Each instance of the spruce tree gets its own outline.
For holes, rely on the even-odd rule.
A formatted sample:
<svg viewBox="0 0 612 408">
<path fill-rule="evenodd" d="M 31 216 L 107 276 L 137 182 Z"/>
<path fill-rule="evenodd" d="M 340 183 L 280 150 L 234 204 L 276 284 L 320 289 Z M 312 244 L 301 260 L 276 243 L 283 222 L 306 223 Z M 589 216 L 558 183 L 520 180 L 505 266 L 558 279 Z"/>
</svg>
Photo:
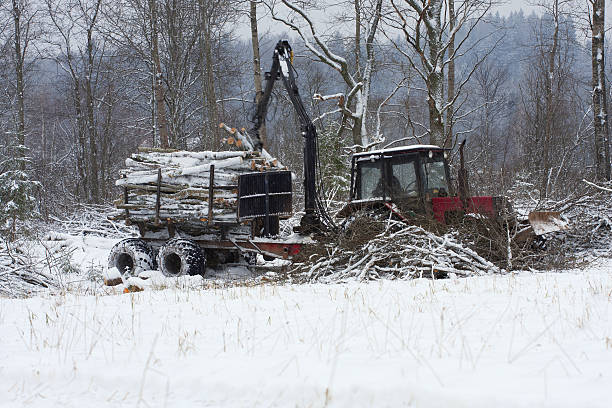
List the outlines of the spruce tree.
<svg viewBox="0 0 612 408">
<path fill-rule="evenodd" d="M 34 195 L 36 190 L 39 186 L 39 182 L 31 180 L 26 170 L 29 160 L 27 156 L 27 147 L 20 145 L 15 147 L 5 146 L 1 149 L 0 158 L 0 228 L 3 234 L 10 240 L 14 240 L 16 236 L 18 222 L 22 222 L 26 220 L 31 219 L 36 215 L 36 201 Z"/>
</svg>

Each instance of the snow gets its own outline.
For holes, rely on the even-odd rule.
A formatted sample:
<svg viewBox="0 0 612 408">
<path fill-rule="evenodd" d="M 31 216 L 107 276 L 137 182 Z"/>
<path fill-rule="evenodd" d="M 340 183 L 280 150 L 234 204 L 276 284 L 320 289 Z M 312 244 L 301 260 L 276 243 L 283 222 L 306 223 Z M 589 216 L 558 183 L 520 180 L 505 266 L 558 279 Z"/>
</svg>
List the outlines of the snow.
<svg viewBox="0 0 612 408">
<path fill-rule="evenodd" d="M 527 273 L 432 281 L 427 279 L 338 284 L 241 286 L 230 288 L 208 288 L 200 276 L 173 280 L 154 273 L 136 283 L 146 288 L 143 292 L 123 294 L 118 291 L 84 291 L 76 285 L 62 293 L 21 300 L 0 298 L 0 407 L 163 406 L 283 407 L 288 406 L 373 407 L 397 406 L 420 407 L 608 407 L 612 381 L 612 261 L 606 260 L 587 269 L 558 273 Z M 90 236 L 80 237 L 56 234 L 57 245 L 69 245 L 73 251 L 73 263 L 83 268 L 104 268 L 107 251 L 117 240 Z"/>
<path fill-rule="evenodd" d="M 418 145 L 400 146 L 386 149 L 369 151 L 365 152 L 359 153 L 354 154 L 354 157 L 359 157 L 373 155 L 383 153 L 400 151 L 425 150 L 429 149 L 434 150 L 443 150 L 439 146 L 433 145 L 424 145 L 416 144 Z"/>
</svg>

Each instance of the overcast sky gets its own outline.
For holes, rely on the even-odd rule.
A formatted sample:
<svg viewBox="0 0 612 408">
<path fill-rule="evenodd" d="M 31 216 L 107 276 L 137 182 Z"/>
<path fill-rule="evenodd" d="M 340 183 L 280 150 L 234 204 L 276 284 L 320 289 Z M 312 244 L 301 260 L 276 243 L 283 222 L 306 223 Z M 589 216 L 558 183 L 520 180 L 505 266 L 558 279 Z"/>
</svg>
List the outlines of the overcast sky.
<svg viewBox="0 0 612 408">
<path fill-rule="evenodd" d="M 260 35 L 264 35 L 267 33 L 278 34 L 289 31 L 287 27 L 279 23 L 273 21 L 266 12 L 265 8 L 260 6 L 258 8 L 259 18 L 260 16 L 259 25 Z M 506 15 L 513 11 L 517 11 L 522 9 L 527 15 L 537 8 L 529 4 L 534 2 L 530 0 L 506 0 L 506 2 L 492 9 L 492 13 L 498 12 L 502 15 Z M 250 38 L 250 26 L 248 21 L 245 16 L 244 20 L 244 24 L 241 24 L 238 30 L 239 35 L 245 39 Z M 321 11 L 321 15 L 314 18 L 315 21 L 319 21 L 321 24 L 325 19 L 325 13 L 329 10 Z M 330 3 L 336 3 L 336 1 L 330 0 Z M 327 28 L 319 26 L 318 28 Z"/>
</svg>

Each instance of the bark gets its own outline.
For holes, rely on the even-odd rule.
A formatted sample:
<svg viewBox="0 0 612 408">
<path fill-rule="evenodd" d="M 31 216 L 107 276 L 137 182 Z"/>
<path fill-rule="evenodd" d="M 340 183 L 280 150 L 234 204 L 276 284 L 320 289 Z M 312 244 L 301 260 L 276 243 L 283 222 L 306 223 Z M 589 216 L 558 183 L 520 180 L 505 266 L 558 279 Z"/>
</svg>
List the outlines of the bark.
<svg viewBox="0 0 612 408">
<path fill-rule="evenodd" d="M 377 30 L 380 19 L 382 6 L 382 1 L 378 0 L 375 5 L 374 13 L 374 17 L 369 28 L 365 46 L 366 54 L 366 61 L 363 70 L 359 65 L 356 67 L 357 73 L 357 81 L 362 83 L 362 88 L 355 95 L 356 103 L 355 110 L 355 114 L 353 118 L 353 141 L 355 145 L 359 145 L 366 148 L 370 142 L 370 138 L 366 124 L 370 95 L 371 83 L 374 67 L 375 54 L 374 43 L 374 37 Z M 355 54 L 356 61 L 360 61 L 360 54 L 361 28 L 360 23 L 356 23 L 356 38 L 360 41 L 356 43 Z M 361 18 L 359 10 L 360 4 L 359 0 L 355 0 L 355 5 L 356 19 L 360 21 Z"/>
<path fill-rule="evenodd" d="M 455 54 L 455 34 L 453 33 L 449 41 L 448 51 L 449 59 L 448 65 L 447 94 L 448 106 L 446 114 L 446 120 L 447 130 L 443 148 L 449 148 L 452 146 L 453 138 L 453 126 L 454 106 L 453 102 L 455 95 L 455 60 L 452 56 Z M 455 25 L 455 13 L 454 0 L 448 0 L 449 16 L 449 28 L 450 32 L 453 32 Z"/>
<path fill-rule="evenodd" d="M 214 151 L 220 147 L 220 142 L 218 130 L 218 118 L 217 99 L 214 80 L 214 58 L 212 48 L 212 16 L 214 5 L 204 0 L 200 0 L 200 8 L 201 16 L 200 26 L 202 38 L 200 50 L 204 64 L 205 75 L 202 76 L 203 103 L 207 116 L 204 138 L 208 138 L 210 145 Z"/>
<path fill-rule="evenodd" d="M 591 24 L 592 36 L 592 70 L 593 92 L 594 134 L 595 150 L 596 172 L 596 179 L 600 181 L 609 180 L 611 175 L 610 168 L 609 135 L 609 129 L 607 119 L 607 103 L 604 56 L 604 47 L 605 33 L 604 29 L 605 13 L 605 0 L 596 0 L 592 1 L 593 11 Z"/>
<path fill-rule="evenodd" d="M 355 65 L 358 78 L 360 75 L 360 66 L 361 44 L 361 9 L 360 0 L 354 0 L 355 14 Z"/>
<path fill-rule="evenodd" d="M 90 170 L 89 185 L 91 189 L 91 196 L 94 203 L 100 202 L 99 185 L 99 170 L 97 146 L 97 132 L 94 111 L 94 98 L 92 86 L 94 66 L 94 54 L 93 31 L 97 18 L 101 0 L 97 0 L 96 7 L 87 31 L 87 43 L 86 47 L 87 57 L 87 64 L 85 84 L 87 123 L 87 127 L 89 139 L 89 158 Z"/>
<path fill-rule="evenodd" d="M 255 100 L 258 104 L 263 93 L 261 73 L 261 63 L 258 33 L 257 10 L 257 1 L 251 0 L 250 3 L 250 22 L 253 57 L 253 66 L 254 82 L 256 93 Z M 266 132 L 265 123 L 260 127 L 259 132 L 260 138 L 264 146 L 266 145 Z"/>
<path fill-rule="evenodd" d="M 82 190 L 82 196 L 90 198 L 90 192 L 87 188 L 88 182 L 87 172 L 85 166 L 87 149 L 87 145 L 85 135 L 85 129 L 83 115 L 81 107 L 81 99 L 80 82 L 71 67 L 71 62 L 68 63 L 72 74 L 72 78 L 73 82 L 72 86 L 73 96 L 73 103 L 75 110 L 76 117 L 77 151 L 77 171 L 79 175 L 79 180 L 76 184 L 76 195 L 80 195 L 79 190 Z M 71 58 L 69 55 L 68 59 L 70 62 Z"/>
<path fill-rule="evenodd" d="M 352 64 L 348 63 L 347 59 L 334 53 L 317 31 L 313 20 L 305 11 L 292 1 L 288 0 L 280 0 L 286 7 L 300 17 L 307 25 L 307 30 L 302 29 L 291 19 L 282 18 L 273 13 L 272 18 L 284 24 L 297 32 L 308 50 L 320 61 L 326 64 L 338 73 L 350 91 L 340 102 L 340 108 L 342 112 L 341 124 L 337 133 L 339 137 L 347 125 L 347 121 L 351 121 L 353 145 L 365 147 L 369 145 L 370 139 L 366 125 L 366 119 L 369 100 L 370 83 L 374 68 L 375 58 L 374 40 L 376 36 L 382 13 L 382 0 L 377 0 L 366 7 L 373 12 L 365 30 L 367 34 L 366 43 L 366 60 L 364 64 L 359 56 L 360 67 L 353 69 Z M 356 15 L 355 18 L 362 22 L 360 13 L 364 13 L 365 6 L 362 1 L 353 0 Z M 361 40 L 361 23 L 356 25 L 356 37 Z M 356 53 L 360 44 L 356 43 L 354 48 Z"/>
<path fill-rule="evenodd" d="M 448 117 L 451 122 L 454 110 L 452 105 L 475 70 L 483 60 L 476 61 L 471 70 L 457 86 L 454 76 L 454 60 L 457 56 L 458 49 L 462 47 L 472 31 L 490 9 L 492 3 L 488 1 L 469 1 L 461 3 L 459 14 L 457 15 L 454 2 L 449 5 L 450 21 L 449 27 L 450 33 L 446 29 L 446 14 L 444 25 L 441 20 L 444 0 L 406 0 L 402 2 L 391 0 L 391 4 L 398 18 L 396 22 L 401 29 L 405 40 L 417 56 L 411 55 L 403 50 L 398 44 L 394 43 L 395 47 L 408 59 L 410 65 L 426 85 L 429 116 L 429 135 L 430 143 L 442 146 L 446 146 L 450 142 L 452 131 L 452 122 L 446 129 L 444 115 L 448 113 Z M 449 71 L 451 75 L 448 85 L 452 88 L 448 93 L 448 98 L 444 98 L 444 68 L 446 64 L 450 65 Z M 464 27 L 468 26 L 462 39 L 457 46 L 454 42 L 454 34 Z M 420 61 L 420 67 L 416 61 L 417 57 Z"/>
<path fill-rule="evenodd" d="M 110 148 L 114 127 L 113 118 L 114 96 L 114 92 L 113 81 L 109 79 L 107 93 L 107 98 L 106 115 L 103 130 L 103 134 L 101 144 L 101 167 L 100 171 L 101 175 L 102 191 L 103 198 L 107 199 L 111 190 L 109 187 L 111 179 L 110 166 L 112 159 L 110 156 Z"/>
<path fill-rule="evenodd" d="M 543 168 L 540 191 L 541 198 L 547 197 L 549 188 L 549 174 L 551 166 L 550 159 L 550 152 L 551 148 L 554 116 L 554 109 L 553 80 L 556 70 L 556 65 L 555 63 L 558 51 L 559 21 L 559 9 L 558 0 L 555 0 L 553 4 L 553 10 L 554 28 L 551 48 L 548 54 L 547 69 L 547 74 L 545 78 L 545 119 L 544 130 L 543 153 Z"/>
<path fill-rule="evenodd" d="M 442 109 L 445 102 L 443 97 L 444 73 L 442 68 L 443 60 L 443 51 L 441 37 L 441 33 L 442 29 L 440 19 L 442 4 L 442 0 L 432 0 L 426 13 L 430 22 L 427 26 L 427 31 L 429 50 L 429 59 L 431 66 L 426 82 L 428 90 L 429 122 L 430 122 L 430 143 L 436 145 L 442 145 L 445 139 L 444 134 L 445 129 Z"/>
<path fill-rule="evenodd" d="M 151 22 L 151 38 L 152 44 L 151 55 L 154 68 L 154 93 L 156 116 L 156 128 L 159 133 L 160 145 L 163 148 L 170 148 L 167 125 L 163 79 L 159 54 L 159 42 L 157 8 L 156 0 L 149 0 L 149 5 Z"/>
<path fill-rule="evenodd" d="M 24 149 L 25 143 L 25 113 L 24 79 L 23 75 L 24 67 L 24 54 L 25 50 L 22 50 L 21 25 L 21 18 L 22 12 L 20 7 L 19 0 L 12 0 L 13 11 L 14 33 L 15 69 L 16 79 L 17 119 L 17 129 L 16 141 L 18 146 L 15 157 L 22 159 L 19 163 L 20 170 L 25 170 L 25 153 Z"/>
<path fill-rule="evenodd" d="M 218 135 L 218 128 L 217 124 L 219 123 L 218 117 L 217 100 L 214 79 L 214 73 L 213 58 L 211 42 L 212 42 L 211 35 L 211 28 L 209 25 L 205 30 L 205 46 L 206 68 L 206 85 L 208 118 L 210 131 L 209 136 L 212 142 L 212 146 L 215 151 L 220 147 L 220 141 Z"/>
</svg>

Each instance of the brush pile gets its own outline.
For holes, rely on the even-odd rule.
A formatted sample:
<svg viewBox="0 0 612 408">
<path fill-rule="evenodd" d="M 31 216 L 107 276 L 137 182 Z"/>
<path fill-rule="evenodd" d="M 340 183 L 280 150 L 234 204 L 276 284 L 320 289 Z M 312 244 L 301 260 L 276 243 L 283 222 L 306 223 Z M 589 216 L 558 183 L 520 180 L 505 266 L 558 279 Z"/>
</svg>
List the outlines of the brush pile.
<svg viewBox="0 0 612 408">
<path fill-rule="evenodd" d="M 553 235 L 551 246 L 554 244 L 565 257 L 570 256 L 578 261 L 585 260 L 595 257 L 612 256 L 612 183 L 600 183 L 600 186 L 586 181 L 587 189 L 555 204 L 554 208 L 564 213 L 571 222 L 571 228 L 562 234 Z"/>
<path fill-rule="evenodd" d="M 45 268 L 51 270 L 56 268 L 56 260 L 49 258 L 50 264 L 44 265 L 42 260 L 38 259 L 27 253 L 22 249 L 22 245 L 14 242 L 10 243 L 4 240 L 0 240 L 0 297 L 15 297 L 19 298 L 28 296 L 43 289 L 58 288 L 58 283 L 55 277 L 51 274 L 44 271 Z"/>
<path fill-rule="evenodd" d="M 500 272 L 500 268 L 484 258 L 468 247 L 463 245 L 450 233 L 442 236 L 437 235 L 419 226 L 393 221 L 382 221 L 369 218 L 358 218 L 337 238 L 328 243 L 324 243 L 309 254 L 304 254 L 304 258 L 296 266 L 291 276 L 299 281 L 314 282 L 336 282 L 351 279 L 366 280 L 383 279 L 405 279 L 417 277 L 445 277 L 452 273 L 458 276 L 473 276 Z"/>
<path fill-rule="evenodd" d="M 126 169 L 122 170 L 116 184 L 124 189 L 124 196 L 113 204 L 120 210 L 114 214 L 113 219 L 125 219 L 137 223 L 159 223 L 164 221 L 181 222 L 203 222 L 212 217 L 214 222 L 237 223 L 238 178 L 241 174 L 284 169 L 280 163 L 266 154 L 252 151 L 223 151 L 219 152 L 207 151 L 196 152 L 143 148 L 126 160 Z"/>
<path fill-rule="evenodd" d="M 111 238 L 125 238 L 137 236 L 138 232 L 134 226 L 130 226 L 112 220 L 113 216 L 117 214 L 117 209 L 108 205 L 81 204 L 76 206 L 74 210 L 60 216 L 49 215 L 50 221 L 49 229 L 57 233 L 62 233 L 77 236 L 86 236 L 90 235 Z"/>
</svg>

